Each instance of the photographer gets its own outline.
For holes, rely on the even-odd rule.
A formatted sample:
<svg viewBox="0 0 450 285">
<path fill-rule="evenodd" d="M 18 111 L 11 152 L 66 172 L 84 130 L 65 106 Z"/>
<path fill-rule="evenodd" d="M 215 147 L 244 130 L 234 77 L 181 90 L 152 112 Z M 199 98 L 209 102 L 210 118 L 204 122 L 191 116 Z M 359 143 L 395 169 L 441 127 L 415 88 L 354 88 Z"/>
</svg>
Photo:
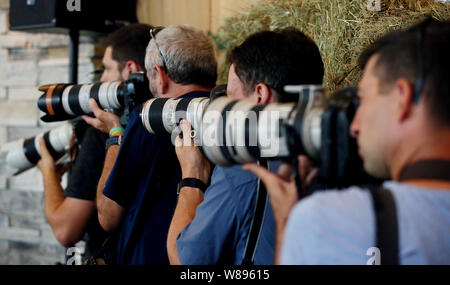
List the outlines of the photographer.
<svg viewBox="0 0 450 285">
<path fill-rule="evenodd" d="M 81 240 L 86 233 L 85 239 L 86 243 L 85 258 L 98 255 L 102 249 L 102 244 L 107 236 L 98 223 L 95 200 L 97 186 L 101 173 L 105 156 L 105 142 L 108 136 L 93 128 L 89 128 L 86 132 L 81 144 L 80 150 L 76 158 L 67 187 L 64 192 L 60 183 L 62 173 L 56 168 L 54 160 L 47 149 L 45 143 L 41 142 L 42 158 L 38 164 L 43 176 L 45 200 L 45 215 L 58 241 L 64 246 L 69 247 Z M 126 80 L 131 73 L 144 70 L 144 63 L 145 49 L 150 38 L 148 32 L 151 27 L 143 24 L 133 24 L 119 29 L 109 35 L 102 44 L 107 47 L 103 58 L 104 71 L 101 78 L 101 82 Z M 92 118 L 86 117 L 86 121 L 91 122 Z M 116 117 L 118 125 L 118 117 L 112 114 L 110 115 Z"/>
<path fill-rule="evenodd" d="M 275 174 L 251 163 L 244 168 L 256 173 L 266 184 L 275 213 L 278 232 L 284 236 L 281 253 L 281 264 L 371 264 L 372 254 L 377 264 L 450 264 L 450 155 L 450 87 L 448 67 L 450 63 L 450 22 L 442 22 L 429 19 L 405 31 L 391 33 L 378 40 L 364 51 L 359 59 L 363 74 L 358 89 L 360 104 L 349 131 L 357 140 L 360 154 L 367 172 L 377 177 L 393 179 L 382 184 L 385 190 L 376 189 L 371 192 L 367 189 L 352 187 L 343 191 L 327 191 L 316 194 L 301 201 L 294 207 L 296 196 L 295 183 L 283 173 Z M 386 221 L 378 213 L 383 211 L 390 218 Z M 382 192 L 386 197 L 378 201 Z"/>
<path fill-rule="evenodd" d="M 167 233 L 176 203 L 176 186 L 180 179 L 181 173 L 170 135 L 151 135 L 144 129 L 139 116 L 142 105 L 132 112 L 122 140 L 108 147 L 103 173 L 98 186 L 97 202 L 100 222 L 105 231 L 119 231 L 116 263 L 139 265 L 146 264 L 169 264 L 166 246 Z M 151 31 L 151 38 L 146 53 L 146 67 L 151 93 L 158 98 L 180 98 L 207 97 L 217 78 L 217 65 L 213 43 L 201 30 L 185 25 L 177 25 Z M 105 125 L 111 124 L 109 119 L 105 117 L 106 113 L 102 111 L 96 106 L 95 101 L 91 100 L 91 105 L 98 120 Z"/>
<path fill-rule="evenodd" d="M 241 264 L 253 261 L 244 261 L 244 255 L 256 202 L 258 178 L 254 175 L 241 169 L 241 165 L 227 168 L 216 166 L 211 177 L 211 183 L 209 187 L 190 185 L 181 188 L 177 206 L 168 235 L 167 246 L 171 264 Z M 324 71 L 322 59 L 315 43 L 301 32 L 293 28 L 274 31 L 265 31 L 253 34 L 231 52 L 228 59 L 231 64 L 228 77 L 227 94 L 230 98 L 250 100 L 259 104 L 266 104 L 272 102 L 297 102 L 298 97 L 284 92 L 283 87 L 289 84 L 321 84 Z M 183 181 L 189 178 L 200 180 L 199 185 L 208 184 L 211 173 L 210 163 L 190 139 L 190 124 L 186 121 L 182 121 L 183 139 L 177 138 L 177 154 L 182 170 Z M 268 202 L 265 206 L 265 214 L 254 260 L 255 264 L 274 264 L 275 233 L 275 227 L 272 210 Z M 270 163 L 271 169 L 277 169 L 279 162 Z"/>
</svg>

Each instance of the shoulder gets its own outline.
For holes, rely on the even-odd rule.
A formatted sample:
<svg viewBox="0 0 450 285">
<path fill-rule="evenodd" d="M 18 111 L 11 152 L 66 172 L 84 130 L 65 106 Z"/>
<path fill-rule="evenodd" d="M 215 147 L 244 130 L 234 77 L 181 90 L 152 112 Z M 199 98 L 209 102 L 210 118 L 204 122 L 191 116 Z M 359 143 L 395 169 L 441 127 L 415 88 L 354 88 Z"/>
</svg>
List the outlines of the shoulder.
<svg viewBox="0 0 450 285">
<path fill-rule="evenodd" d="M 309 228 L 323 231 L 330 230 L 334 227 L 336 231 L 344 231 L 352 228 L 356 226 L 364 226 L 373 219 L 372 210 L 372 204 L 370 195 L 368 191 L 357 187 L 353 187 L 343 190 L 327 190 L 316 193 L 311 196 L 300 201 L 294 208 L 289 218 L 289 222 L 305 228 Z"/>
<path fill-rule="evenodd" d="M 317 192 L 310 196 L 300 201 L 293 210 L 294 215 L 310 213 L 312 215 L 325 216 L 329 214 L 331 210 L 338 212 L 343 215 L 352 215 L 360 209 L 363 208 L 371 207 L 370 193 L 366 189 L 358 187 L 351 187 L 343 190 L 326 190 Z"/>
<path fill-rule="evenodd" d="M 294 208 L 290 215 L 286 229 L 281 262 L 289 264 L 365 264 L 367 248 L 373 246 L 374 238 L 374 217 L 370 195 L 367 190 L 355 186 L 344 190 L 330 190 L 319 192 L 299 202 Z"/>
<path fill-rule="evenodd" d="M 216 166 L 214 169 L 211 180 L 211 185 L 216 184 L 223 184 L 223 188 L 227 188 L 231 187 L 234 188 L 238 187 L 242 187 L 249 183 L 255 182 L 258 178 L 250 172 L 243 170 L 241 165 L 235 165 L 237 166 L 226 167 Z"/>
</svg>

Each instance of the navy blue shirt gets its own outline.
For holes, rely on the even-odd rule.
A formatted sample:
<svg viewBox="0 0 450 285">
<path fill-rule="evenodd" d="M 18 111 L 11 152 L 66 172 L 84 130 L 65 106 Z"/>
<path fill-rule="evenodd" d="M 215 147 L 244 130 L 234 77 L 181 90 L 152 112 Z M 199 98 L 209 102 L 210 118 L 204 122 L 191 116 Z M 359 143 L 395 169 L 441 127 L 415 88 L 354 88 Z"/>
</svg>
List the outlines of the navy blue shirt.
<svg viewBox="0 0 450 285">
<path fill-rule="evenodd" d="M 231 167 L 215 167 L 211 180 L 211 184 L 206 191 L 203 202 L 197 207 L 195 219 L 182 230 L 177 238 L 177 251 L 180 262 L 184 265 L 225 264 L 242 264 L 246 245 L 256 202 L 257 184 L 258 178 L 250 172 L 242 170 L 242 166 L 238 165 Z M 257 245 L 254 261 L 254 265 L 269 265 L 274 264 L 276 235 L 276 226 L 271 205 L 267 200 L 261 233 Z M 276 171 L 281 163 L 277 162 L 269 162 L 269 168 Z"/>
<path fill-rule="evenodd" d="M 144 129 L 139 115 L 142 108 L 142 105 L 131 111 L 128 124 L 124 134 L 123 143 L 120 148 L 116 162 L 104 188 L 103 194 L 128 210 L 123 219 L 118 238 L 116 262 L 120 264 L 140 265 L 147 264 L 158 264 L 162 265 L 169 264 L 166 245 L 167 236 L 172 216 L 176 206 L 177 198 L 176 190 L 177 184 L 181 179 L 181 172 L 170 134 L 164 134 L 152 135 Z M 184 95 L 178 98 L 197 97 L 208 97 L 210 92 L 196 91 Z"/>
</svg>

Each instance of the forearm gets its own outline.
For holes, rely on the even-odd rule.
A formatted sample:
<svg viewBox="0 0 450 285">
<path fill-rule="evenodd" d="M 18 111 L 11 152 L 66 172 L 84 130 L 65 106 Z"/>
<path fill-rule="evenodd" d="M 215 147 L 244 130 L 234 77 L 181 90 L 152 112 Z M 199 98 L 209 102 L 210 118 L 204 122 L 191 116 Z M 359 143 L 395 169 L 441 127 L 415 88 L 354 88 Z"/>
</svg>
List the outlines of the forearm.
<svg viewBox="0 0 450 285">
<path fill-rule="evenodd" d="M 103 169 L 97 188 L 97 206 L 99 211 L 102 206 L 102 201 L 103 203 L 105 197 L 103 194 L 103 190 L 106 184 L 106 182 L 112 170 L 119 152 L 119 146 L 117 145 L 113 145 L 108 148 L 106 155 Z"/>
<path fill-rule="evenodd" d="M 60 183 L 60 178 L 55 171 L 50 170 L 43 173 L 44 189 L 45 214 L 45 215 L 52 228 L 55 223 L 55 215 L 58 209 L 64 201 L 64 192 L 62 187 Z"/>
<path fill-rule="evenodd" d="M 276 239 L 275 258 L 275 264 L 278 265 L 280 264 L 281 260 L 281 253 L 282 245 L 284 238 L 284 234 L 286 223 L 286 221 L 277 221 L 276 230 Z"/>
<path fill-rule="evenodd" d="M 199 189 L 195 188 L 187 187 L 183 187 L 180 192 L 177 206 L 169 229 L 168 237 L 167 241 L 167 245 L 169 260 L 171 264 L 180 264 L 177 251 L 176 241 L 179 234 L 190 222 L 194 219 L 197 206 L 203 201 L 203 193 Z"/>
<path fill-rule="evenodd" d="M 108 148 L 105 160 L 104 166 L 101 177 L 98 184 L 96 201 L 97 203 L 98 218 L 100 223 L 104 230 L 108 231 L 112 231 L 116 230 L 120 223 L 124 212 L 124 208 L 103 194 L 103 190 L 106 184 L 106 182 L 112 170 L 116 160 L 119 150 L 119 145 L 113 145 Z"/>
</svg>

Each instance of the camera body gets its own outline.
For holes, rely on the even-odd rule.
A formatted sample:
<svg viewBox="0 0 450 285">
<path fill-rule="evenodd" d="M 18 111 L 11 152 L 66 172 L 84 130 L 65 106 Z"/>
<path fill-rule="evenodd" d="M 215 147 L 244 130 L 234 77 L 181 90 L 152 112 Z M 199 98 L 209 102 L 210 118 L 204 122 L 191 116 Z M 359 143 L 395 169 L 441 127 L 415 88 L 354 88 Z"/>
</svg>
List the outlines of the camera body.
<svg viewBox="0 0 450 285">
<path fill-rule="evenodd" d="M 140 104 L 152 97 L 149 88 L 148 80 L 144 72 L 137 72 L 129 76 L 128 80 L 124 81 L 102 82 L 80 85 L 54 84 L 41 86 L 39 90 L 44 92 L 38 100 L 38 108 L 46 114 L 40 119 L 45 122 L 50 122 L 68 120 L 73 119 L 81 115 L 86 115 L 92 112 L 89 103 L 90 98 L 95 99 L 100 108 L 113 112 L 119 115 L 127 115 L 121 118 L 121 122 L 126 122 L 128 113 Z"/>
</svg>

